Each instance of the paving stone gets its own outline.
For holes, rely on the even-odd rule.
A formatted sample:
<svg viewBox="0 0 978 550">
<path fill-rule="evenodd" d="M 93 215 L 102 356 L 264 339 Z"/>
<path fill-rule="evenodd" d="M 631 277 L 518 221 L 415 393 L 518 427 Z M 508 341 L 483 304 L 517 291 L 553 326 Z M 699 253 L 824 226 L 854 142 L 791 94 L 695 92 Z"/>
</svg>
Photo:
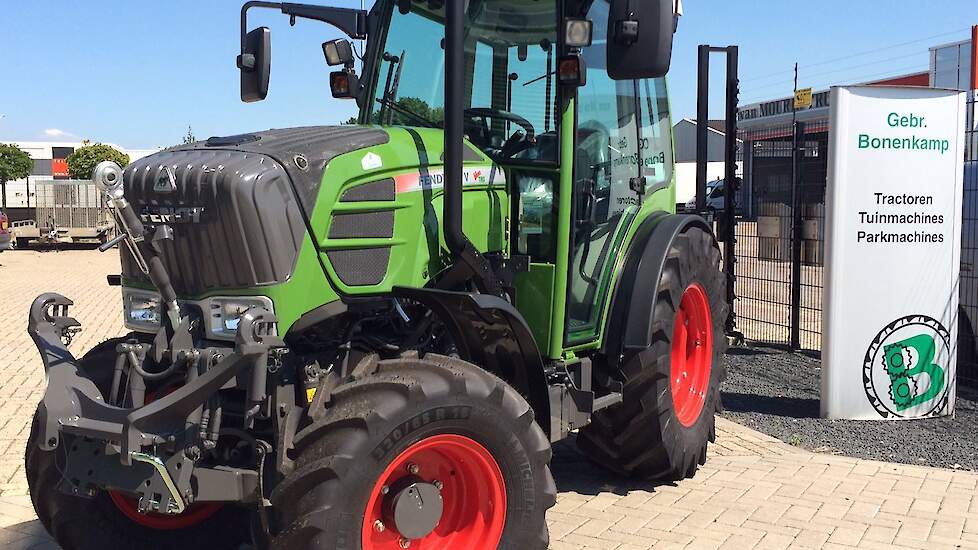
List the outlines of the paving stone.
<svg viewBox="0 0 978 550">
<path fill-rule="evenodd" d="M 709 461 L 693 479 L 666 485 L 627 481 L 590 466 L 568 441 L 555 446 L 554 472 L 559 492 L 556 506 L 547 514 L 553 550 L 605 549 L 610 550 L 715 550 L 720 548 L 737 550 L 805 548 L 890 550 L 959 548 L 978 550 L 978 474 L 809 453 L 721 418 L 717 422 L 717 443 L 709 448 Z M 0 267 L 0 319 L 24 319 L 33 297 L 45 291 L 57 291 L 76 301 L 72 313 L 85 327 L 70 348 L 77 355 L 107 338 L 123 334 L 120 290 L 105 285 L 105 274 L 119 273 L 118 255 L 76 250 L 57 253 L 29 251 L 4 253 Z M 35 405 L 43 393 L 44 378 L 39 357 L 21 322 L 0 324 L 0 548 L 7 550 L 57 549 L 33 514 L 23 470 L 23 453 Z"/>
</svg>

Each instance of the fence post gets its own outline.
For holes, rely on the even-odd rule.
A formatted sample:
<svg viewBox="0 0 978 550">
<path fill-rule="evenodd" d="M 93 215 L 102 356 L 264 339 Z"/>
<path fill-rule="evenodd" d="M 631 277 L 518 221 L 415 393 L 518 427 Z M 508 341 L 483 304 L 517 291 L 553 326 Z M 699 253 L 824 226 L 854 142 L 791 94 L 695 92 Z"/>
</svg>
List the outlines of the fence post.
<svg viewBox="0 0 978 550">
<path fill-rule="evenodd" d="M 698 50 L 697 110 L 696 149 L 696 213 L 702 215 L 706 210 L 706 199 L 708 156 L 709 154 L 708 143 L 709 101 L 709 67 L 711 46 L 707 45 L 699 45 Z"/>
<path fill-rule="evenodd" d="M 739 47 L 730 45 L 726 50 L 727 72 L 725 127 L 725 173 L 724 232 L 725 236 L 724 247 L 724 270 L 726 277 L 726 299 L 729 306 L 727 319 L 725 321 L 725 330 L 728 335 L 734 335 L 736 327 L 736 314 L 734 306 L 736 298 L 736 272 L 735 268 L 736 258 L 735 248 L 736 244 L 736 214 L 738 185 L 736 176 L 737 128 L 737 119 L 739 96 Z"/>
<path fill-rule="evenodd" d="M 802 271 L 801 267 L 802 245 L 802 161 L 804 157 L 805 122 L 796 122 L 793 129 L 791 206 L 792 210 L 791 251 L 791 287 L 790 310 L 790 345 L 792 349 L 801 349 L 800 336 L 801 284 Z"/>
</svg>

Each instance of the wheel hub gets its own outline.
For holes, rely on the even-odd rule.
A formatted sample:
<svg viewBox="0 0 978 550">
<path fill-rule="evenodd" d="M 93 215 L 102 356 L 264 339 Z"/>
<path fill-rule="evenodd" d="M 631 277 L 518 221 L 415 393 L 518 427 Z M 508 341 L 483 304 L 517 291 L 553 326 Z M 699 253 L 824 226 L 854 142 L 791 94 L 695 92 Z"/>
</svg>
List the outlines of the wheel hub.
<svg viewBox="0 0 978 550">
<path fill-rule="evenodd" d="M 361 543 L 362 550 L 397 550 L 405 548 L 417 548 L 423 550 L 495 550 L 501 541 L 506 515 L 506 485 L 501 469 L 492 454 L 481 444 L 470 438 L 454 434 L 440 434 L 424 438 L 396 455 L 380 475 L 375 483 L 364 512 Z"/>
<path fill-rule="evenodd" d="M 431 483 L 410 480 L 399 490 L 392 490 L 385 498 L 383 503 L 385 523 L 393 527 L 405 538 L 410 540 L 421 539 L 432 533 L 440 522 L 442 516 L 444 505 L 441 493 L 437 486 Z"/>
</svg>

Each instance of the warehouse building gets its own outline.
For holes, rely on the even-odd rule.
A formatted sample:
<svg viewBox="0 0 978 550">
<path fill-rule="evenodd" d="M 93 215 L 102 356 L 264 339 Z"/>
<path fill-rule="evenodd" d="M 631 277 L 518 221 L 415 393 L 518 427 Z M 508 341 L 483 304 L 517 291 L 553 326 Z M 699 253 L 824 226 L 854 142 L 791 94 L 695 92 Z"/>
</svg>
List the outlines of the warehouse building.
<svg viewBox="0 0 978 550">
<path fill-rule="evenodd" d="M 830 89 L 813 90 L 811 107 L 793 112 L 794 97 L 785 97 L 743 105 L 738 111 L 738 136 L 742 141 L 738 154 L 738 170 L 743 176 L 741 211 L 749 218 L 784 215 L 783 211 L 792 201 L 792 120 L 804 123 L 803 156 L 801 167 L 802 186 L 795 198 L 806 212 L 806 216 L 821 217 L 824 204 L 830 125 Z M 946 88 L 970 91 L 978 89 L 978 56 L 975 51 L 978 39 L 972 39 L 930 47 L 930 70 L 856 83 L 867 85 L 895 85 Z M 978 158 L 978 144 L 971 144 L 970 158 Z M 970 113 L 969 128 L 975 127 L 974 113 Z M 978 37 L 978 25 L 971 34 Z"/>
<path fill-rule="evenodd" d="M 6 185 L 6 197 L 7 212 L 12 222 L 32 218 L 31 212 L 36 199 L 37 181 L 69 179 L 67 159 L 76 149 L 85 146 L 84 142 L 37 142 L 10 140 L 0 140 L 0 143 L 13 143 L 29 154 L 33 160 L 32 174 L 27 178 L 9 181 Z M 129 155 L 131 162 L 156 152 L 156 150 L 128 149 L 112 144 L 107 144 Z"/>
</svg>

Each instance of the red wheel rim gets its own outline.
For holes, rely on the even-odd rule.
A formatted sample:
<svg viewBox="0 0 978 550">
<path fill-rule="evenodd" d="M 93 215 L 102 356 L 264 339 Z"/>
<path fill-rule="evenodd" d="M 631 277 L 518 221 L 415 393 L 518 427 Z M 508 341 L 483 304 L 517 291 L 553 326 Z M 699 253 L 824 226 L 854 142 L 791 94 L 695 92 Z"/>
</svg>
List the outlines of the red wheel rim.
<svg viewBox="0 0 978 550">
<path fill-rule="evenodd" d="M 138 499 L 127 493 L 109 490 L 108 495 L 120 512 L 128 518 L 141 526 L 157 530 L 174 530 L 186 528 L 196 525 L 206 520 L 218 512 L 225 505 L 220 502 L 208 502 L 196 503 L 188 507 L 181 515 L 169 515 L 153 513 L 139 513 L 138 508 Z M 146 405 L 159 397 L 153 393 L 147 393 L 146 398 Z M 162 391 L 161 397 L 175 391 L 178 387 L 173 387 Z"/>
<path fill-rule="evenodd" d="M 682 297 L 679 309 L 676 314 L 672 343 L 670 373 L 672 399 L 676 417 L 683 426 L 690 427 L 696 423 L 702 413 L 709 389 L 712 369 L 713 335 L 712 316 L 707 295 L 701 284 L 695 283 L 687 288 Z"/>
<path fill-rule="evenodd" d="M 167 515 L 152 513 L 143 514 L 138 511 L 136 498 L 124 493 L 116 491 L 108 491 L 108 495 L 120 512 L 134 522 L 142 526 L 157 530 L 173 530 L 187 528 L 198 524 L 208 519 L 220 510 L 224 505 L 220 502 L 206 502 L 193 504 L 183 513 L 179 515 Z"/>
<path fill-rule="evenodd" d="M 383 525 L 384 488 L 389 487 L 411 474 L 412 466 L 417 466 L 416 476 L 429 483 L 441 484 L 441 493 L 443 500 L 443 514 L 433 532 L 423 538 L 410 541 L 412 550 L 464 549 L 469 550 L 495 550 L 502 536 L 506 513 L 506 495 L 505 482 L 498 464 L 486 448 L 472 439 L 458 435 L 447 434 L 429 437 L 413 445 L 398 455 L 385 470 L 373 488 L 365 512 L 362 530 L 362 550 L 401 550 L 401 537 L 393 525 Z"/>
</svg>

